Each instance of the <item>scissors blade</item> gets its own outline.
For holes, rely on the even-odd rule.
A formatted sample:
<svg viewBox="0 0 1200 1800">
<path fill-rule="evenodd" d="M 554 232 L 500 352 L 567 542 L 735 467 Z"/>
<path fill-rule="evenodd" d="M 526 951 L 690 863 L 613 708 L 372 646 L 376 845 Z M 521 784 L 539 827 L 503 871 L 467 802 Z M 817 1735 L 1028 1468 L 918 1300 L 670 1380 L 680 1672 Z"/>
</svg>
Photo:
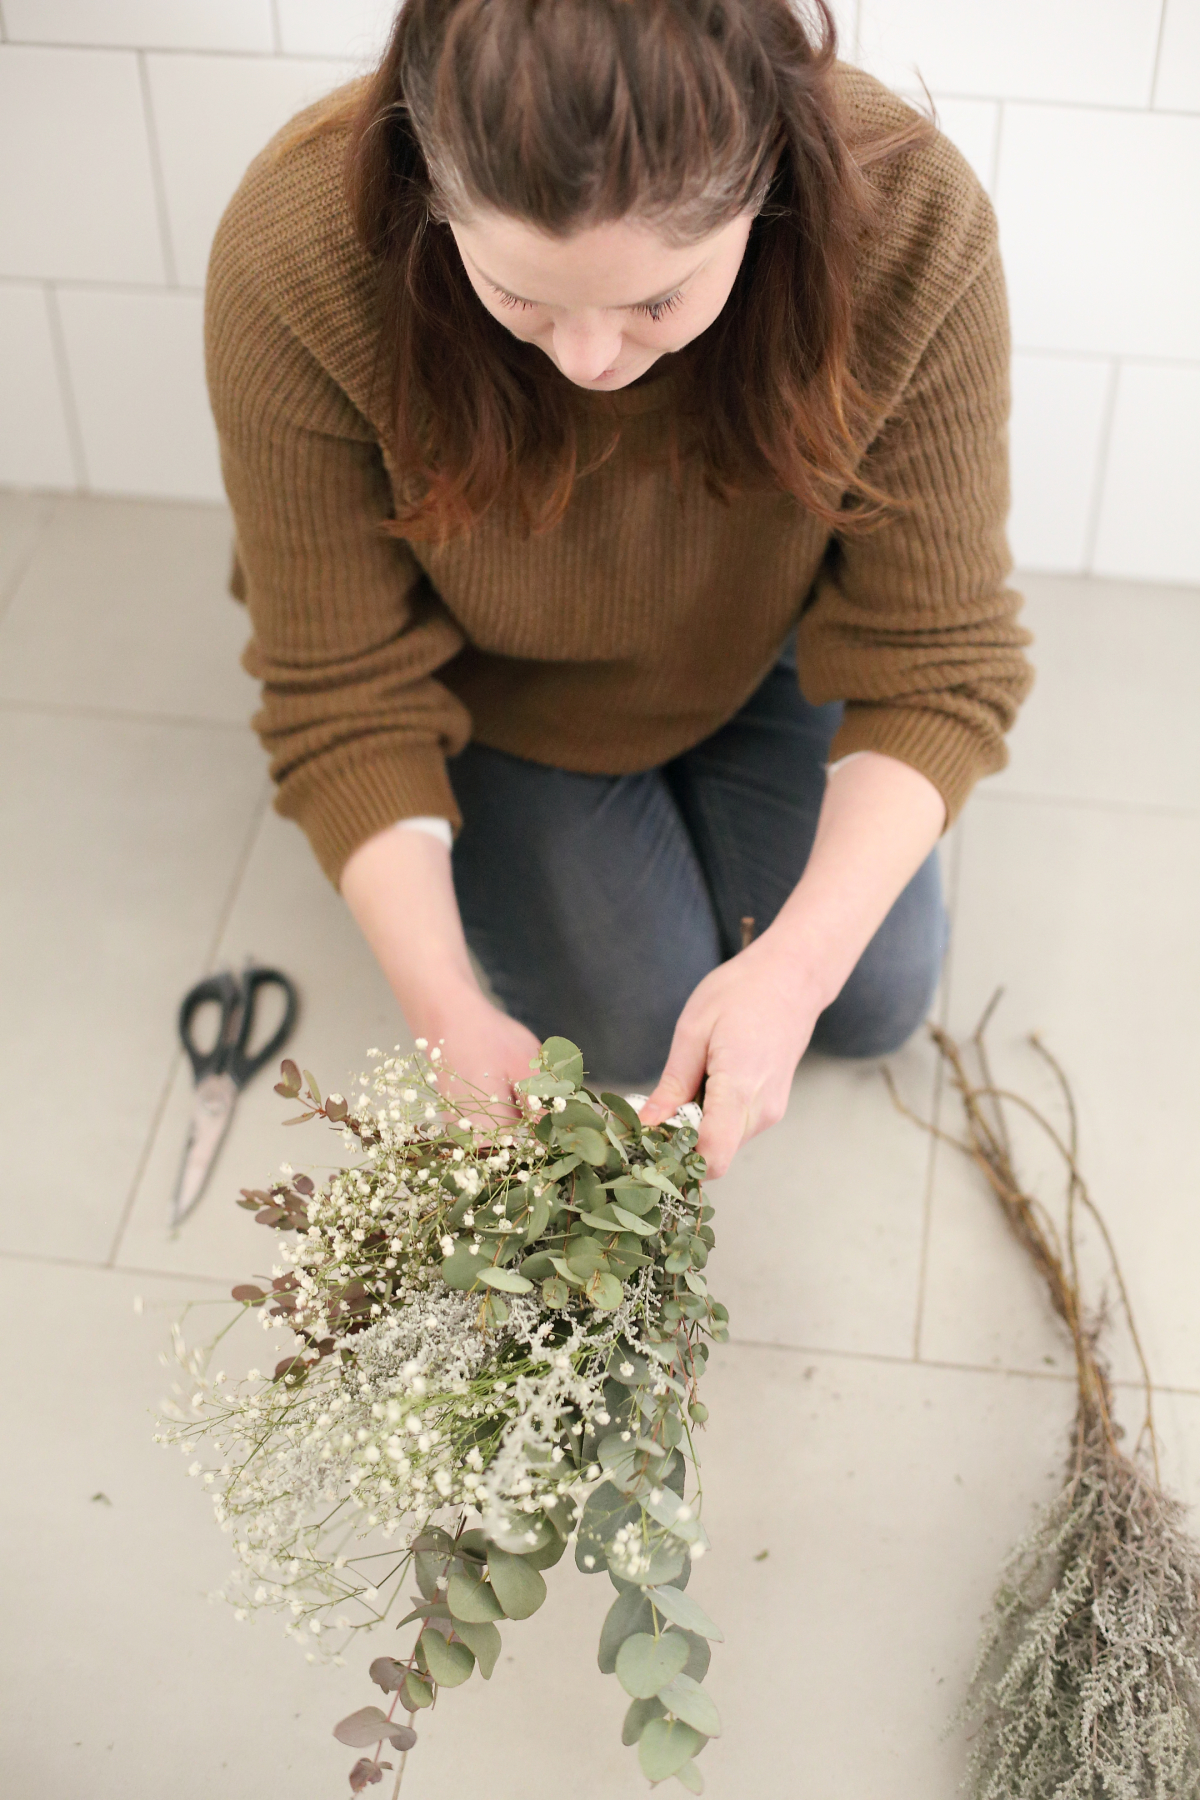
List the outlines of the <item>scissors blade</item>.
<svg viewBox="0 0 1200 1800">
<path fill-rule="evenodd" d="M 226 1074 L 209 1074 L 197 1084 L 190 1127 L 172 1211 L 172 1229 L 177 1229 L 195 1206 L 202 1194 L 215 1159 L 229 1127 L 238 1091 L 232 1077 Z"/>
</svg>

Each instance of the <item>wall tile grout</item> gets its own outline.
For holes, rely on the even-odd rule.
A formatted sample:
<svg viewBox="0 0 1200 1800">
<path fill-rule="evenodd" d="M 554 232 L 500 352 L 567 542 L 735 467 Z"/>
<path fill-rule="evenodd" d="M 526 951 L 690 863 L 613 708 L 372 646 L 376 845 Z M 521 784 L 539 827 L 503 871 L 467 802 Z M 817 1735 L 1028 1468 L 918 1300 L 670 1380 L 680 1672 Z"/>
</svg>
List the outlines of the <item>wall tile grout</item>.
<svg viewBox="0 0 1200 1800">
<path fill-rule="evenodd" d="M 1001 99 L 997 104 L 997 115 L 994 127 L 991 154 L 990 179 L 988 190 L 994 206 L 998 203 L 998 187 L 1001 163 L 1001 156 L 1005 115 L 1005 102 Z"/>
<path fill-rule="evenodd" d="M 76 404 L 68 354 L 54 282 L 46 282 L 42 284 L 51 340 L 76 482 L 76 491 L 86 491 L 88 484 L 87 460 L 82 430 Z"/>
<path fill-rule="evenodd" d="M 171 291 L 178 287 L 177 266 L 175 258 L 157 125 L 145 51 L 139 50 L 137 54 L 138 72 L 158 224 L 165 277 L 166 288 Z"/>
<path fill-rule="evenodd" d="M 168 292 L 194 298 L 203 298 L 204 286 L 178 284 L 168 290 L 162 281 L 152 282 L 125 281 L 97 278 L 59 276 L 53 278 L 56 289 L 72 292 L 98 292 L 107 294 L 160 295 Z M 0 274 L 0 287 L 40 287 L 46 285 L 44 277 Z"/>
<path fill-rule="evenodd" d="M 1098 799 L 1091 797 L 1034 793 L 1007 789 L 988 789 L 981 787 L 972 792 L 971 803 L 977 805 L 1013 804 L 1070 807 L 1092 812 L 1134 813 L 1185 821 L 1200 819 L 1200 807 L 1175 806 L 1168 803 Z"/>
<path fill-rule="evenodd" d="M 1097 447 L 1091 502 L 1089 506 L 1085 536 L 1082 574 L 1092 574 L 1102 517 L 1102 513 L 1119 382 L 1121 358 L 1114 357 L 1110 371 Z"/>
<path fill-rule="evenodd" d="M 1070 99 L 1065 97 L 1040 98 L 996 93 L 951 91 L 940 87 L 931 93 L 935 103 L 942 100 L 983 104 L 1000 104 L 1041 109 L 1055 108 L 1064 110 L 1114 114 L 1152 119 L 1175 117 L 1200 121 L 1200 109 L 1180 107 L 1169 108 L 1130 103 Z M 912 91 L 899 84 L 892 90 L 911 100 Z"/>
<path fill-rule="evenodd" d="M 1149 107 L 1154 110 L 1156 97 L 1161 71 L 1167 11 L 1170 0 L 1161 0 L 1159 24 L 1150 87 Z"/>
<path fill-rule="evenodd" d="M 280 59 L 291 62 L 316 64 L 339 63 L 360 63 L 365 72 L 372 64 L 362 54 L 322 52 L 279 52 L 272 48 L 259 50 L 244 47 L 220 48 L 209 46 L 146 45 L 140 46 L 118 45 L 77 40 L 67 41 L 28 39 L 15 40 L 8 39 L 5 44 L 13 49 L 35 48 L 70 51 L 82 50 L 95 54 L 128 55 L 132 53 L 171 57 L 208 57 L 224 59 L 237 59 L 265 63 Z"/>
</svg>

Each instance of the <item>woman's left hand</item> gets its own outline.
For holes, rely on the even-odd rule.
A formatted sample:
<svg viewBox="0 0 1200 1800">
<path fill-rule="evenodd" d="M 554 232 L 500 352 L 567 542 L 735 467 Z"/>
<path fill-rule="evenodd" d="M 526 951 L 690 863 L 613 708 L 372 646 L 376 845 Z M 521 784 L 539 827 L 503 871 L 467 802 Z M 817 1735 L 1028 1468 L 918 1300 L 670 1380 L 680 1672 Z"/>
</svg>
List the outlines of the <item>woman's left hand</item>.
<svg viewBox="0 0 1200 1800">
<path fill-rule="evenodd" d="M 781 934 L 769 931 L 741 953 L 712 971 L 695 989 L 678 1020 L 664 1074 L 640 1112 L 643 1123 L 657 1124 L 695 1097 L 706 1075 L 703 1118 L 697 1148 L 706 1158 L 710 1178 L 724 1175 L 741 1143 L 783 1118 L 796 1066 L 809 1042 L 818 1014 L 831 1001 L 811 960 Z"/>
</svg>

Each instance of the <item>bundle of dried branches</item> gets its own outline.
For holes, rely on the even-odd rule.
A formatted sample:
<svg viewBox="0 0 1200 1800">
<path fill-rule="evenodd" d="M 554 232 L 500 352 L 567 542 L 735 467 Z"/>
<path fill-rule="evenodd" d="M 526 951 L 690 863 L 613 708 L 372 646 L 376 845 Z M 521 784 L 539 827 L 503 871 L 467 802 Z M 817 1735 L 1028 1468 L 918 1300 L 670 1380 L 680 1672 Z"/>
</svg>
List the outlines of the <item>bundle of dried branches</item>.
<svg viewBox="0 0 1200 1800">
<path fill-rule="evenodd" d="M 1078 1381 L 1078 1403 L 1064 1486 L 1007 1559 L 959 1719 L 977 1724 L 967 1784 L 974 1800 L 1193 1800 L 1200 1795 L 1200 1549 L 1186 1529 L 1185 1508 L 1162 1488 L 1149 1373 L 1112 1239 L 1079 1171 L 1076 1109 L 1064 1071 L 1036 1035 L 1030 1041 L 1061 1087 L 1068 1125 L 1064 1135 L 1025 1097 L 997 1086 L 989 1066 L 984 1034 L 998 994 L 966 1046 L 934 1027 L 931 1033 L 966 1116 L 964 1138 L 926 1126 L 969 1156 L 986 1178 L 1011 1227 L 1045 1281 L 1051 1304 L 1071 1337 Z M 1089 1303 L 1081 1290 L 1078 1245 L 1080 1216 L 1088 1216 L 1100 1234 L 1140 1366 L 1144 1393 L 1143 1421 L 1132 1452 L 1121 1449 L 1109 1368 L 1099 1346 L 1105 1319 L 1103 1303 Z M 1014 1164 L 1008 1109 L 1030 1116 L 1062 1158 L 1066 1184 L 1063 1225 L 1021 1184 Z"/>
</svg>

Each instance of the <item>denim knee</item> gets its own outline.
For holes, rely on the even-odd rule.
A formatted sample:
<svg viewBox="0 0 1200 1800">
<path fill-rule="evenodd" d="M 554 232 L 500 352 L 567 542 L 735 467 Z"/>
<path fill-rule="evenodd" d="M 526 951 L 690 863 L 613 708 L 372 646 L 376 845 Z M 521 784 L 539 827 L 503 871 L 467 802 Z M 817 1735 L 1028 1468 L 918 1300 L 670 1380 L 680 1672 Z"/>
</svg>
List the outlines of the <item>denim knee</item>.
<svg viewBox="0 0 1200 1800">
<path fill-rule="evenodd" d="M 834 1002 L 821 1014 L 812 1038 L 813 1047 L 832 1056 L 869 1059 L 898 1051 L 926 1017 L 938 982 L 948 939 L 948 922 L 942 898 L 936 851 L 903 891 Z"/>
</svg>

